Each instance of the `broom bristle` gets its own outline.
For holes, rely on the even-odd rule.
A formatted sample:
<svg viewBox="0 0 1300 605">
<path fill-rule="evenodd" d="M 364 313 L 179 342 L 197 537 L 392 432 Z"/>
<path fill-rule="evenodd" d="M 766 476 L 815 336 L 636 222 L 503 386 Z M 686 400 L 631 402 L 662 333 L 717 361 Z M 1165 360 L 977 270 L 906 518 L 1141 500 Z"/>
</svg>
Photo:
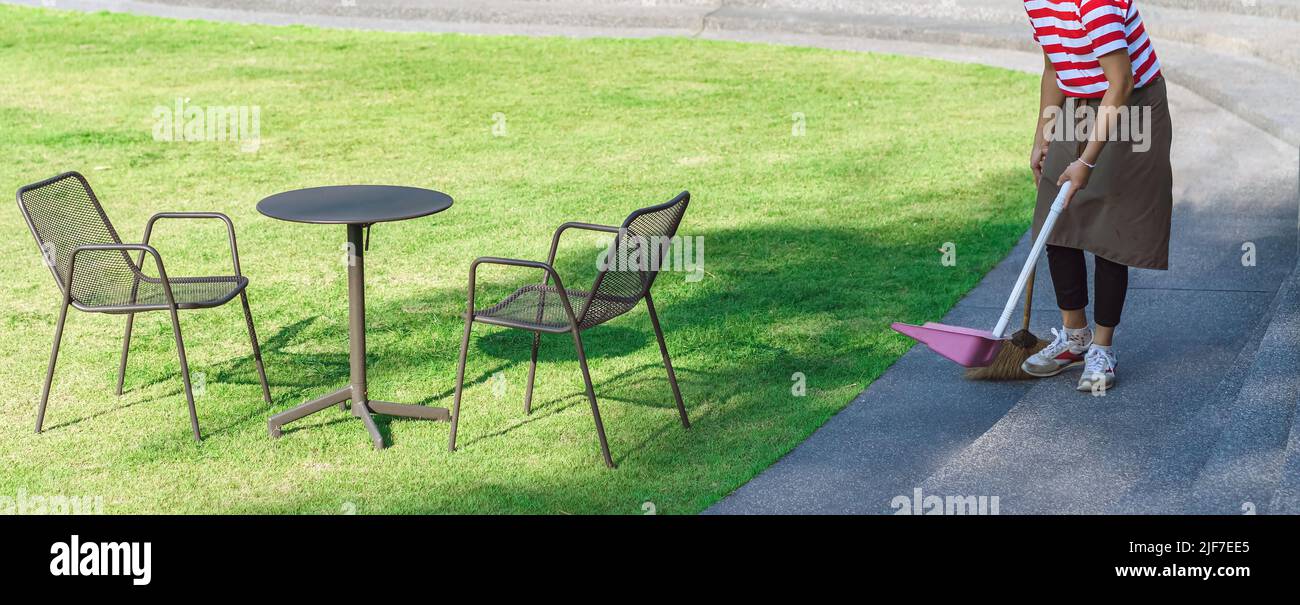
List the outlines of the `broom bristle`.
<svg viewBox="0 0 1300 605">
<path fill-rule="evenodd" d="M 1022 364 L 1032 355 L 1045 347 L 1047 343 L 1029 333 L 1022 330 L 1014 335 L 1011 340 L 1001 348 L 996 358 L 988 366 L 967 369 L 965 375 L 967 379 L 976 380 L 1016 380 L 1034 378 L 1022 370 Z"/>
</svg>

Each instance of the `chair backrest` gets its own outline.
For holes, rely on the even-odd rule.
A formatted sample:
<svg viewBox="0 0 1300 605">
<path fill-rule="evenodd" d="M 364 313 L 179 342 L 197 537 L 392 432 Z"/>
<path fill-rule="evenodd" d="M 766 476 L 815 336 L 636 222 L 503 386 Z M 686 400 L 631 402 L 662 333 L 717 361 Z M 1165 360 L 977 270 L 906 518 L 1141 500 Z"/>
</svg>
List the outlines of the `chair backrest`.
<svg viewBox="0 0 1300 605">
<path fill-rule="evenodd" d="M 603 260 L 603 267 L 598 274 L 590 296 L 579 314 L 579 324 L 594 325 L 631 310 L 648 291 L 666 260 L 670 243 L 676 233 L 690 200 L 690 193 L 684 191 L 668 202 L 634 211 L 623 223 L 613 244 Z"/>
<path fill-rule="evenodd" d="M 96 244 L 120 244 L 121 240 L 104 212 L 100 203 L 84 177 L 76 172 L 69 172 L 20 188 L 17 193 L 18 205 L 61 291 L 67 292 L 72 252 L 80 246 Z M 72 290 L 73 300 L 92 305 L 106 293 L 130 287 L 139 274 L 137 266 L 124 251 L 96 251 L 79 254 L 75 286 Z"/>
</svg>

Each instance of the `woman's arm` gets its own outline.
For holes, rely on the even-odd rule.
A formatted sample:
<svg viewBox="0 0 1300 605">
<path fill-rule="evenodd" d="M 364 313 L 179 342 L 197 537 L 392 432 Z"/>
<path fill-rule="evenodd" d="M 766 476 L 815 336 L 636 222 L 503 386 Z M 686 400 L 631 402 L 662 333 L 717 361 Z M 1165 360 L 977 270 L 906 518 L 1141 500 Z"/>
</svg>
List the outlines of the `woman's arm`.
<svg viewBox="0 0 1300 605">
<path fill-rule="evenodd" d="M 1092 170 L 1091 165 L 1095 165 L 1118 119 L 1119 114 L 1127 104 L 1134 88 L 1131 63 L 1127 48 L 1122 48 L 1102 56 L 1098 59 L 1108 82 L 1108 88 L 1099 105 L 1095 124 L 1088 142 L 1080 158 L 1068 166 L 1058 180 L 1058 186 L 1070 180 L 1074 185 L 1066 200 L 1067 205 L 1078 190 L 1086 187 Z"/>
<path fill-rule="evenodd" d="M 1030 164 L 1033 172 L 1035 187 L 1042 178 L 1042 165 L 1046 156 L 1050 140 L 1050 128 L 1060 111 L 1049 111 L 1050 107 L 1060 108 L 1063 104 L 1066 97 L 1057 84 L 1057 73 L 1045 51 L 1044 54 L 1044 66 L 1040 86 L 1040 106 L 1034 143 L 1031 151 Z"/>
</svg>

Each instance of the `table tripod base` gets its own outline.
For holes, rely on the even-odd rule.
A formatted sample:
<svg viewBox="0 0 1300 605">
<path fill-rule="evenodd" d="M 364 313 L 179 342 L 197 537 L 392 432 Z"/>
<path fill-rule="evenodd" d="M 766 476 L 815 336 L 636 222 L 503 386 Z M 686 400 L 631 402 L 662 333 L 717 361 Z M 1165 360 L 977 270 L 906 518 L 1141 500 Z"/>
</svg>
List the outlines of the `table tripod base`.
<svg viewBox="0 0 1300 605">
<path fill-rule="evenodd" d="M 363 421 L 376 449 L 382 449 L 386 447 L 382 436 L 371 414 L 428 420 L 449 421 L 451 416 L 446 408 L 414 405 L 371 400 L 363 402 L 352 402 L 352 413 Z M 284 425 L 325 409 L 337 404 L 342 408 L 344 403 L 353 397 L 353 386 L 347 386 L 336 391 L 273 416 L 268 420 L 268 431 L 271 437 L 276 438 L 280 437 Z"/>
</svg>

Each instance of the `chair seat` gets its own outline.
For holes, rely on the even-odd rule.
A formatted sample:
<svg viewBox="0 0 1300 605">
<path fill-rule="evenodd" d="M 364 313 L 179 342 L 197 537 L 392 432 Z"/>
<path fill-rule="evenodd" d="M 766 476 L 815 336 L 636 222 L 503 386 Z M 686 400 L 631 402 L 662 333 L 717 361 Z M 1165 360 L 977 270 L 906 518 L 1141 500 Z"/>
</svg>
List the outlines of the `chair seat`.
<svg viewBox="0 0 1300 605">
<path fill-rule="evenodd" d="M 569 321 L 557 288 L 551 285 L 528 285 L 518 289 L 493 306 L 475 311 L 475 320 L 480 322 L 546 332 L 564 332 L 569 330 Z M 631 308 L 637 301 L 611 298 L 600 296 L 586 317 L 580 317 L 579 330 L 586 329 L 609 320 Z M 591 294 L 586 291 L 565 288 L 575 316 L 582 314 Z"/>
<path fill-rule="evenodd" d="M 97 289 L 92 292 L 75 292 L 75 306 L 83 310 L 116 313 L 121 313 L 168 308 L 166 293 L 160 280 L 147 278 L 140 281 L 133 300 L 129 285 L 108 290 Z M 225 304 L 246 288 L 249 282 L 245 276 L 205 276 L 201 277 L 169 277 L 172 293 L 178 309 L 210 308 Z"/>
</svg>

